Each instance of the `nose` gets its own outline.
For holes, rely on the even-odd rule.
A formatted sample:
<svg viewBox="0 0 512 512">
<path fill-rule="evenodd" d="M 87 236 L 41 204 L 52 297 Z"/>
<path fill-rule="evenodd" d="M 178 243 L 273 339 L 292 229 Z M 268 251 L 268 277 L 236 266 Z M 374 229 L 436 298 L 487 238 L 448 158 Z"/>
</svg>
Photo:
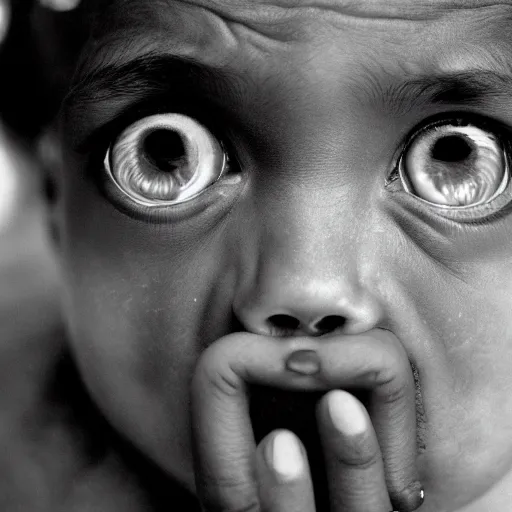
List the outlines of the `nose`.
<svg viewBox="0 0 512 512">
<path fill-rule="evenodd" d="M 250 228 L 257 236 L 251 240 L 257 240 L 242 249 L 245 255 L 233 308 L 238 319 L 248 331 L 266 335 L 281 336 L 319 336 L 332 333 L 361 333 L 379 326 L 383 319 L 383 309 L 382 302 L 368 276 L 372 274 L 370 258 L 376 258 L 375 252 L 361 246 L 366 241 L 358 242 L 358 227 L 337 223 L 338 233 L 326 231 L 325 225 L 333 226 L 316 209 L 309 217 L 303 208 L 300 218 L 293 214 L 294 208 L 273 210 L 269 207 L 261 209 L 257 225 Z"/>
<path fill-rule="evenodd" d="M 378 301 L 358 286 L 354 281 L 350 284 L 348 276 L 340 277 L 334 281 L 326 282 L 319 275 L 299 273 L 293 279 L 289 273 L 281 273 L 276 269 L 271 273 L 265 273 L 256 285 L 235 304 L 235 313 L 239 320 L 248 331 L 266 335 L 279 336 L 319 336 L 332 333 L 361 333 L 376 327 L 380 321 L 382 312 Z"/>
</svg>

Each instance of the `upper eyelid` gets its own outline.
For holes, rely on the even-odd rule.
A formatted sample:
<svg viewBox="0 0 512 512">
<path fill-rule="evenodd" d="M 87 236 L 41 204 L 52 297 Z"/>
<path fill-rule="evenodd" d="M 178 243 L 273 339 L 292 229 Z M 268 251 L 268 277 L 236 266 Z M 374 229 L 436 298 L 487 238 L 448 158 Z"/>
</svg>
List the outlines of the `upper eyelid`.
<svg viewBox="0 0 512 512">
<path fill-rule="evenodd" d="M 440 124 L 447 124 L 451 121 L 463 120 L 473 125 L 497 135 L 503 147 L 508 176 L 508 181 L 504 192 L 493 200 L 492 204 L 485 204 L 457 209 L 445 209 L 423 200 L 411 194 L 406 194 L 407 201 L 422 205 L 422 209 L 430 211 L 434 214 L 457 223 L 478 225 L 499 218 L 507 212 L 512 209 L 512 178 L 511 174 L 512 152 L 512 128 L 508 128 L 500 122 L 472 112 L 448 112 L 425 120 L 410 131 L 398 154 L 396 162 L 386 180 L 386 188 L 392 192 L 403 192 L 403 187 L 398 171 L 399 167 L 408 148 L 414 139 L 425 130 Z M 401 190 L 398 190 L 397 182 Z M 499 203 L 498 208 L 495 203 Z"/>
<path fill-rule="evenodd" d="M 147 95 L 138 99 L 132 98 L 127 99 L 114 105 L 108 104 L 104 101 L 100 101 L 95 104 L 90 106 L 89 109 L 94 111 L 87 117 L 78 133 L 73 133 L 73 138 L 70 142 L 71 148 L 78 153 L 83 154 L 88 153 L 96 144 L 96 140 L 114 135 L 116 131 L 121 132 L 125 127 L 143 117 L 158 113 L 161 108 L 166 109 L 178 110 L 177 104 L 174 108 L 171 99 L 173 94 L 170 90 L 168 95 Z M 65 125 L 71 124 L 71 116 L 64 121 Z M 182 108 L 187 105 L 188 102 L 181 100 Z"/>
<path fill-rule="evenodd" d="M 80 80 L 73 86 L 64 103 L 64 117 L 76 115 L 87 124 L 89 117 L 98 116 L 98 104 L 125 104 L 140 100 L 145 97 L 163 94 L 167 91 L 186 91 L 193 89 L 197 96 L 209 97 L 212 103 L 223 98 L 227 105 L 240 103 L 240 93 L 249 88 L 250 77 L 227 67 L 213 67 L 195 60 L 171 54 L 146 54 L 120 64 L 111 64 L 82 74 Z M 512 90 L 512 76 L 505 72 L 477 69 L 437 74 L 401 76 L 381 84 L 383 77 L 368 69 L 361 77 L 360 84 L 354 92 L 365 102 L 382 108 L 400 117 L 415 107 L 422 108 L 427 104 L 448 106 L 461 105 L 477 107 L 492 99 L 510 97 Z M 84 107 L 89 110 L 84 116 Z M 78 126 L 78 131 L 87 131 Z M 89 124 L 100 124 L 92 120 Z"/>
<path fill-rule="evenodd" d="M 154 102 L 133 105 L 125 112 L 105 125 L 99 127 L 90 134 L 81 150 L 87 161 L 85 172 L 94 182 L 103 174 L 104 158 L 117 139 L 127 127 L 139 120 L 156 114 L 179 113 L 193 118 L 210 131 L 220 144 L 225 154 L 226 164 L 231 170 L 237 171 L 241 169 L 239 153 L 225 131 L 220 128 L 211 115 L 206 115 L 203 109 L 200 115 L 194 115 L 193 108 L 189 108 L 181 102 L 180 106 L 173 106 L 167 97 L 164 102 Z"/>
<path fill-rule="evenodd" d="M 480 112 L 476 112 L 471 110 L 454 110 L 448 111 L 440 112 L 428 117 L 417 123 L 407 132 L 400 142 L 396 153 L 394 169 L 398 164 L 404 153 L 415 138 L 425 130 L 438 125 L 447 124 L 451 121 L 455 122 L 462 120 L 477 127 L 491 132 L 499 136 L 500 140 L 505 141 L 512 140 L 512 127 L 500 120 L 489 117 Z"/>
<path fill-rule="evenodd" d="M 170 113 L 180 113 L 191 117 L 202 123 L 216 136 L 221 140 L 225 138 L 224 130 L 216 120 L 219 116 L 215 108 L 191 98 L 175 97 L 172 93 L 161 97 L 150 97 L 138 102 L 130 104 L 116 112 L 110 112 L 101 123 L 96 125 L 88 131 L 86 135 L 80 139 L 76 140 L 72 147 L 74 151 L 80 154 L 86 154 L 100 145 L 113 142 L 120 133 L 131 124 L 145 117 L 157 114 Z"/>
<path fill-rule="evenodd" d="M 84 75 L 72 88 L 65 99 L 61 113 L 64 125 L 74 124 L 74 136 L 70 143 L 72 147 L 80 146 L 92 131 L 108 123 L 126 110 L 132 111 L 137 104 L 143 105 L 159 98 L 163 100 L 175 97 L 190 104 L 194 101 L 200 101 L 204 104 L 214 104 L 217 97 L 222 97 L 233 103 L 240 86 L 240 78 L 227 70 L 215 69 L 188 59 L 171 55 L 146 55 L 120 65 L 112 65 Z"/>
</svg>

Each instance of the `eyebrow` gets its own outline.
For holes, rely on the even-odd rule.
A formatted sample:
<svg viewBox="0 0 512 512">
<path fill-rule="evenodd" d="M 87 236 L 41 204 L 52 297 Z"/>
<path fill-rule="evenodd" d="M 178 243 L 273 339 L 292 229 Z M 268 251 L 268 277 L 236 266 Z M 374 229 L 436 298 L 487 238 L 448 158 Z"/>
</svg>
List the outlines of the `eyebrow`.
<svg viewBox="0 0 512 512">
<path fill-rule="evenodd" d="M 228 101 L 234 101 L 239 85 L 240 78 L 229 70 L 221 70 L 189 58 L 172 55 L 156 55 L 148 54 L 120 64 L 99 65 L 86 73 L 82 73 L 77 81 L 73 84 L 63 102 L 62 113 L 64 120 L 72 119 L 73 125 L 103 125 L 119 115 L 129 107 L 142 101 L 160 98 L 173 94 L 180 100 L 188 97 L 206 100 L 213 104 L 216 98 L 224 98 Z M 82 138 L 80 132 L 88 132 L 87 128 L 79 126 L 75 137 L 78 141 Z"/>
<path fill-rule="evenodd" d="M 399 117 L 408 113 L 413 109 L 432 105 L 484 107 L 493 101 L 512 97 L 512 75 L 492 70 L 473 69 L 463 71 L 426 75 L 410 78 L 400 82 L 381 85 L 375 76 L 369 81 L 370 85 L 368 89 L 372 101 L 377 101 Z"/>
<path fill-rule="evenodd" d="M 148 92 L 148 90 L 161 90 L 170 79 L 173 83 L 176 79 L 184 78 L 194 81 L 212 74 L 212 69 L 192 59 L 170 55 L 155 55 L 149 54 L 118 64 L 99 65 L 80 75 L 79 80 L 73 84 L 65 102 L 86 101 L 113 97 L 120 94 L 137 95 L 141 92 Z"/>
<path fill-rule="evenodd" d="M 63 104 L 64 118 L 71 117 L 77 132 L 76 140 L 80 140 L 80 134 L 89 130 L 79 124 L 101 125 L 116 117 L 126 108 L 146 99 L 162 97 L 171 92 L 179 98 L 184 96 L 200 98 L 217 105 L 240 104 L 240 92 L 244 90 L 245 79 L 231 69 L 208 66 L 193 59 L 172 55 L 149 54 L 120 64 L 101 65 L 86 73 L 72 87 Z M 482 107 L 492 101 L 512 98 L 512 76 L 504 72 L 480 69 L 415 76 L 382 84 L 378 74 L 367 72 L 356 85 L 355 94 L 360 96 L 362 91 L 366 92 L 366 101 L 387 109 L 398 117 L 405 115 L 415 108 L 423 108 L 428 105 L 465 106 Z"/>
</svg>

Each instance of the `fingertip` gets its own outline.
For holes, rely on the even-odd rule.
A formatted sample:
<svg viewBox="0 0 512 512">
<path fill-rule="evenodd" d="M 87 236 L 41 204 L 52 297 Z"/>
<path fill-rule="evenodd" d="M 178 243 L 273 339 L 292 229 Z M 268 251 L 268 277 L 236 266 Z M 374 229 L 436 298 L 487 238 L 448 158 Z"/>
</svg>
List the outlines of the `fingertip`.
<svg viewBox="0 0 512 512">
<path fill-rule="evenodd" d="M 425 495 L 424 489 L 420 481 L 416 480 L 410 484 L 395 497 L 392 497 L 392 501 L 394 506 L 398 511 L 411 512 L 415 511 L 423 504 Z"/>
<path fill-rule="evenodd" d="M 299 479 L 305 472 L 306 466 L 305 455 L 300 441 L 295 434 L 287 430 L 280 430 L 275 431 L 265 438 L 263 452 L 267 466 L 275 475 L 280 482 L 288 482 Z"/>
<path fill-rule="evenodd" d="M 257 461 L 256 470 L 261 509 L 270 512 L 290 511 L 303 512 L 308 512 L 315 509 L 314 494 L 306 451 L 303 445 L 297 436 L 289 430 L 280 429 L 272 432 L 263 439 L 258 446 L 256 456 Z"/>
<path fill-rule="evenodd" d="M 369 421 L 368 414 L 362 404 L 351 394 L 342 390 L 333 390 L 326 394 L 321 401 L 319 412 L 323 419 L 327 419 L 332 428 L 346 437 L 353 437 L 363 435 L 369 429 Z"/>
</svg>

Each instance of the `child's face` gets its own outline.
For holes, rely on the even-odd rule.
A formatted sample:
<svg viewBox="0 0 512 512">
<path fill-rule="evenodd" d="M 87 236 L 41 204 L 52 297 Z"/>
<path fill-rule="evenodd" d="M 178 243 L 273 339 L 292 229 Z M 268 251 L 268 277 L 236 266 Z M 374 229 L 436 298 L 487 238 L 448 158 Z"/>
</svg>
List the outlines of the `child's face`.
<svg viewBox="0 0 512 512">
<path fill-rule="evenodd" d="M 263 334 L 314 334 L 317 321 L 325 332 L 359 334 L 375 328 L 389 329 L 397 336 L 419 373 L 422 397 L 420 470 L 434 510 L 449 509 L 475 498 L 512 468 L 512 189 L 506 178 L 512 120 L 511 3 L 486 0 L 391 0 L 283 2 L 114 0 L 89 44 L 76 88 L 65 107 L 65 161 L 59 222 L 61 253 L 67 293 L 66 304 L 74 351 L 91 392 L 111 422 L 175 477 L 192 487 L 192 463 L 189 438 L 189 383 L 196 361 L 206 346 L 228 333 L 243 329 Z M 187 197 L 196 158 L 200 161 L 199 177 L 206 179 Z M 226 172 L 217 180 L 224 153 L 230 157 Z M 173 132 L 188 140 L 184 148 L 171 139 Z M 104 156 L 109 152 L 111 176 L 104 168 Z M 182 171 L 181 190 L 175 168 Z M 147 135 L 157 125 L 157 135 Z"/>
</svg>

